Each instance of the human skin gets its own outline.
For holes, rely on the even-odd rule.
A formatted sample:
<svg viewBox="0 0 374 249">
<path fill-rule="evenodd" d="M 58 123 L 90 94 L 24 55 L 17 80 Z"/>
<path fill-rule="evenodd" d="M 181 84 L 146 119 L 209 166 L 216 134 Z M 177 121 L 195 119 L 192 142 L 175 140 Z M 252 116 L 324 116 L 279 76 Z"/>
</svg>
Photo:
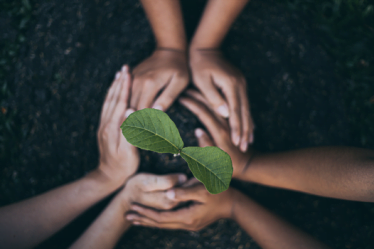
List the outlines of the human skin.
<svg viewBox="0 0 374 249">
<path fill-rule="evenodd" d="M 98 167 L 90 173 L 80 179 L 26 200 L 6 206 L 0 208 L 0 243 L 2 248 L 32 248 L 61 229 L 90 207 L 122 186 L 129 177 L 136 172 L 139 164 L 139 158 L 138 151 L 135 147 L 128 143 L 121 133 L 120 124 L 124 121 L 126 112 L 129 92 L 131 85 L 130 76 L 128 72 L 128 67 L 124 66 L 121 72 L 117 73 L 116 78 L 110 88 L 105 100 L 102 110 L 98 135 L 98 142 L 100 153 L 100 161 Z"/>
<path fill-rule="evenodd" d="M 287 189 L 322 196 L 349 200 L 370 202 L 374 202 L 374 152 L 373 150 L 348 147 L 317 147 L 284 152 L 262 154 L 251 150 L 245 153 L 241 152 L 231 143 L 228 126 L 225 121 L 213 113 L 206 105 L 207 100 L 199 93 L 190 89 L 187 93 L 188 97 L 180 98 L 180 103 L 197 116 L 208 131 L 210 136 L 201 129 L 196 130 L 196 135 L 205 141 L 199 146 L 217 146 L 229 154 L 232 160 L 233 166 L 233 177 L 240 180 L 253 182 L 269 186 Z"/>
<path fill-rule="evenodd" d="M 166 111 L 179 95 L 187 86 L 189 81 L 189 77 L 186 48 L 187 44 L 182 15 L 181 9 L 179 1 L 171 0 L 156 1 L 152 0 L 140 0 L 149 20 L 153 30 L 157 44 L 156 49 L 150 57 L 146 59 L 133 69 L 134 82 L 132 90 L 131 105 L 132 109 L 139 110 L 145 108 L 153 108 Z M 156 97 L 159 92 L 159 97 Z"/>
<path fill-rule="evenodd" d="M 100 215 L 90 226 L 84 233 L 70 248 L 73 249 L 77 248 L 78 249 L 91 248 L 89 249 L 113 248 L 116 244 L 122 235 L 132 224 L 125 218 L 125 213 L 131 210 L 131 205 L 135 203 L 146 206 L 152 206 L 160 210 L 166 210 L 174 207 L 180 202 L 167 197 L 167 190 L 184 183 L 187 179 L 186 175 L 182 174 L 172 174 L 160 176 L 141 173 L 143 174 L 138 174 L 129 179 L 124 187 L 114 198 Z"/>
<path fill-rule="evenodd" d="M 193 201 L 192 205 L 173 211 L 160 211 L 138 205 L 132 205 L 130 209 L 137 212 L 137 214 L 129 214 L 125 217 L 135 225 L 139 225 L 167 229 L 180 229 L 192 231 L 197 231 L 221 218 L 226 218 L 235 220 L 262 248 L 267 249 L 289 248 L 287 249 L 329 248 L 320 242 L 283 220 L 235 189 L 231 188 L 219 194 L 213 195 L 208 192 L 203 185 L 193 178 L 184 186 L 174 188 L 168 191 L 175 201 Z"/>
<path fill-rule="evenodd" d="M 190 59 L 189 63 L 194 83 L 207 99 L 217 114 L 229 119 L 231 130 L 232 142 L 243 151 L 247 151 L 248 143 L 253 143 L 253 131 L 254 127 L 250 112 L 249 102 L 246 93 L 246 81 L 241 72 L 225 60 L 218 49 L 223 39 L 234 21 L 249 0 L 236 0 L 232 1 L 222 0 L 209 0 L 202 18 L 188 50 Z M 187 55 L 187 45 L 181 10 L 179 1 L 173 0 L 156 1 L 152 0 L 140 0 L 143 6 L 153 30 L 157 45 L 156 49 L 152 55 L 140 64 L 133 70 L 134 82 L 132 93 L 131 107 L 137 110 L 150 107 L 166 111 L 178 96 L 188 85 L 189 77 Z M 155 96 L 161 92 L 160 97 Z"/>
<path fill-rule="evenodd" d="M 224 58 L 219 48 L 231 25 L 248 2 L 248 0 L 236 0 L 232 1 L 220 0 L 209 0 L 203 14 L 202 18 L 191 42 L 189 50 L 189 62 L 193 81 L 196 86 L 205 97 L 210 105 L 213 111 L 222 116 L 229 119 L 229 123 L 231 130 L 231 140 L 234 145 L 239 147 L 241 151 L 245 152 L 249 144 L 253 143 L 254 139 L 253 133 L 254 125 L 252 120 L 247 92 L 247 83 L 242 73 L 227 61 Z"/>
</svg>

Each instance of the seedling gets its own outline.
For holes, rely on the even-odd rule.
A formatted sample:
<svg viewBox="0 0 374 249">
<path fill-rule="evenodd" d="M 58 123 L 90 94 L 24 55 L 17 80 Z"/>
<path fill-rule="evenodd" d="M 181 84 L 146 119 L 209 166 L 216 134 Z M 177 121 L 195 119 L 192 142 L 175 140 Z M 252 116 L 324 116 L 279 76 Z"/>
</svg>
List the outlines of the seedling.
<svg viewBox="0 0 374 249">
<path fill-rule="evenodd" d="M 180 155 L 187 163 L 192 173 L 197 179 L 203 183 L 208 191 L 213 194 L 217 194 L 228 189 L 231 179 L 233 171 L 231 159 L 229 155 L 218 147 L 211 146 L 205 147 L 185 147 L 175 123 L 171 120 L 167 114 L 159 110 L 147 108 L 135 112 L 129 115 L 121 126 L 122 132 L 128 142 L 139 148 L 160 153 L 171 153 L 175 156 Z"/>
</svg>

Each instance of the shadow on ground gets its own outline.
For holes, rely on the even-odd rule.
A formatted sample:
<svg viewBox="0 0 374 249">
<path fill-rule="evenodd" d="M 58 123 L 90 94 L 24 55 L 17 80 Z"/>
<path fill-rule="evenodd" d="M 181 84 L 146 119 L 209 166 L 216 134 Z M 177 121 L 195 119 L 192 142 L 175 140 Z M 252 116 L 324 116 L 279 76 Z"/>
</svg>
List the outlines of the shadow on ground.
<svg viewBox="0 0 374 249">
<path fill-rule="evenodd" d="M 102 102 L 115 73 L 125 62 L 134 66 L 150 54 L 154 46 L 153 36 L 140 4 L 135 0 L 114 0 L 108 1 L 70 0 L 64 1 L 42 0 L 34 4 L 33 23 L 29 26 L 14 77 L 15 96 L 11 99 L 10 106 L 17 109 L 22 123 L 19 132 L 26 135 L 21 139 L 19 153 L 20 163 L 12 165 L 7 164 L 2 169 L 1 205 L 32 196 L 78 178 L 97 166 L 98 155 L 96 139 L 96 133 Z M 251 2 L 234 25 L 222 48 L 231 62 L 242 70 L 248 82 L 248 93 L 256 126 L 254 147 L 260 151 L 269 152 L 323 145 L 351 145 L 349 126 L 342 98 L 345 91 L 334 76 L 332 62 L 320 46 L 310 27 L 310 21 L 272 0 Z M 372 248 L 374 205 L 370 204 L 327 199 L 298 193 L 235 182 L 236 186 L 273 211 L 333 247 L 340 248 Z M 251 238 L 233 222 L 222 219 L 199 232 L 169 231 L 144 228 L 132 228 L 119 243 L 118 248 L 258 248 Z M 157 173 L 188 172 L 188 168 L 180 158 L 143 151 L 140 170 Z M 64 248 L 76 238 L 105 205 L 105 200 L 39 248 Z M 201 125 L 193 115 L 176 103 L 167 113 L 176 123 L 187 146 L 197 145 L 192 130 Z M 191 34 L 204 5 L 202 1 L 183 1 L 188 33 Z"/>
</svg>

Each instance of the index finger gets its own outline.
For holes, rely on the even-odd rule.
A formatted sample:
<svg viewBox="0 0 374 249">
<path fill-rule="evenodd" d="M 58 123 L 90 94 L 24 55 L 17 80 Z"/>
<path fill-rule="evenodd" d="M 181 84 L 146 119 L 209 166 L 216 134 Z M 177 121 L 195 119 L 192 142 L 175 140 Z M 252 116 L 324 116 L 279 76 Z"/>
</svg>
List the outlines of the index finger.
<svg viewBox="0 0 374 249">
<path fill-rule="evenodd" d="M 175 211 L 158 211 L 148 208 L 137 205 L 132 205 L 131 208 L 134 211 L 143 216 L 151 219 L 159 223 L 183 223 L 190 218 L 194 208 L 194 206 L 185 208 L 182 208 Z"/>
<path fill-rule="evenodd" d="M 207 129 L 216 143 L 222 140 L 221 139 L 222 134 L 226 132 L 226 130 L 214 116 L 207 108 L 207 107 L 197 101 L 187 97 L 181 97 L 180 99 L 179 97 L 179 102 L 197 116 Z"/>
</svg>

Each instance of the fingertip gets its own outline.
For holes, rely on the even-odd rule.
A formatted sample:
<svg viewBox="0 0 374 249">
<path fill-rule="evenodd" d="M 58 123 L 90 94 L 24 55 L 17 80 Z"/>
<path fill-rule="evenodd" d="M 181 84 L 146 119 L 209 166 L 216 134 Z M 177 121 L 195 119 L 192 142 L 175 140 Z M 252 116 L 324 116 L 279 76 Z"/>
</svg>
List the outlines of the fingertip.
<svg viewBox="0 0 374 249">
<path fill-rule="evenodd" d="M 245 140 L 244 140 L 241 142 L 240 149 L 242 152 L 246 152 L 248 147 L 248 142 Z"/>
<path fill-rule="evenodd" d="M 127 64 L 121 67 L 123 68 L 122 69 L 121 68 L 122 72 L 127 73 L 128 71 L 128 65 Z"/>
<path fill-rule="evenodd" d="M 170 191 L 169 189 L 166 193 L 166 197 L 171 200 L 174 200 L 175 198 L 175 192 L 172 188 Z"/>
<path fill-rule="evenodd" d="M 135 112 L 131 107 L 130 109 L 126 110 L 125 115 L 126 118 L 131 114 Z"/>
<path fill-rule="evenodd" d="M 115 76 L 115 80 L 119 79 L 121 75 L 121 72 L 117 72 Z"/>
<path fill-rule="evenodd" d="M 232 133 L 232 141 L 235 146 L 238 146 L 240 142 L 240 137 L 234 130 Z"/>
<path fill-rule="evenodd" d="M 197 128 L 196 130 L 195 128 L 195 135 L 197 138 L 201 138 L 204 134 L 204 132 L 201 128 Z"/>
<path fill-rule="evenodd" d="M 164 109 L 161 105 L 157 104 L 155 105 L 151 108 L 158 110 L 164 111 Z"/>
<path fill-rule="evenodd" d="M 252 133 L 249 138 L 249 144 L 253 144 L 254 140 L 254 134 Z"/>
<path fill-rule="evenodd" d="M 178 176 L 178 183 L 181 184 L 185 183 L 187 180 L 187 176 L 183 174 L 182 174 Z"/>
<path fill-rule="evenodd" d="M 225 118 L 228 118 L 229 116 L 229 110 L 227 104 L 224 104 L 220 106 L 216 109 L 216 112 L 220 115 Z"/>
</svg>

